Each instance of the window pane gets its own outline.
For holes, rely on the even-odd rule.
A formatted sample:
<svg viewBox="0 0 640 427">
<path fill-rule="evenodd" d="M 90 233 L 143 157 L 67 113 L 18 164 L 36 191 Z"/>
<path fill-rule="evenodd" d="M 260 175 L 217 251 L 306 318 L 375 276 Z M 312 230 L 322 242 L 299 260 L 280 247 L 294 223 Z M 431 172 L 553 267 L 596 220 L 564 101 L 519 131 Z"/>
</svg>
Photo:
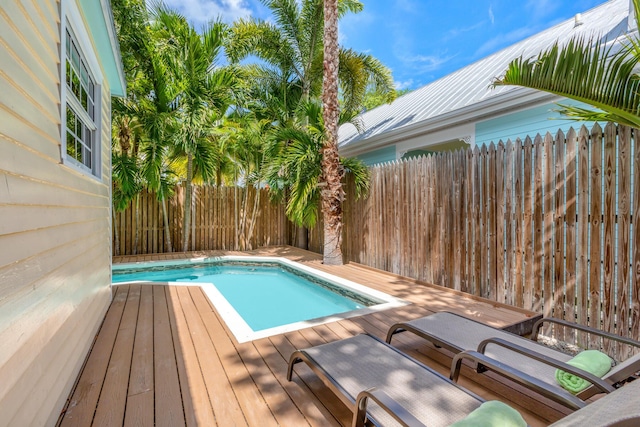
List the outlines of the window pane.
<svg viewBox="0 0 640 427">
<path fill-rule="evenodd" d="M 84 86 L 87 87 L 89 78 L 88 77 L 87 69 L 86 68 L 84 64 L 82 64 L 81 69 L 81 79 Z"/>
<path fill-rule="evenodd" d="M 84 85 L 81 89 L 81 94 L 80 99 L 83 107 L 85 111 L 88 111 L 87 106 L 87 94 L 85 90 Z"/>
<path fill-rule="evenodd" d="M 83 146 L 78 141 L 76 144 L 76 160 L 77 160 L 81 163 L 83 163 L 83 157 L 84 159 L 83 152 Z"/>
<path fill-rule="evenodd" d="M 80 120 L 78 118 L 77 121 L 77 126 L 76 133 L 77 137 L 81 140 L 84 140 L 84 126 Z"/>
<path fill-rule="evenodd" d="M 67 116 L 67 129 L 73 131 L 71 132 L 75 132 L 75 127 L 76 119 L 74 111 L 67 104 L 66 118 Z"/>
<path fill-rule="evenodd" d="M 72 81 L 73 83 L 72 90 L 78 99 L 80 99 L 80 82 L 77 74 L 75 70 L 73 70 L 72 75 Z"/>
<path fill-rule="evenodd" d="M 66 149 L 67 154 L 71 157 L 75 158 L 75 140 L 73 136 L 70 132 L 67 132 Z"/>
<path fill-rule="evenodd" d="M 69 61 L 67 59 L 66 62 L 66 82 L 69 87 L 71 87 L 71 83 L 72 79 L 71 75 L 72 75 L 71 65 Z"/>
<path fill-rule="evenodd" d="M 76 70 L 80 69 L 80 58 L 78 50 L 75 45 L 75 43 L 73 43 L 72 46 L 72 62 Z"/>
<path fill-rule="evenodd" d="M 90 79 L 89 78 L 88 92 L 91 100 L 93 100 L 95 96 L 95 89 L 93 81 Z"/>
</svg>

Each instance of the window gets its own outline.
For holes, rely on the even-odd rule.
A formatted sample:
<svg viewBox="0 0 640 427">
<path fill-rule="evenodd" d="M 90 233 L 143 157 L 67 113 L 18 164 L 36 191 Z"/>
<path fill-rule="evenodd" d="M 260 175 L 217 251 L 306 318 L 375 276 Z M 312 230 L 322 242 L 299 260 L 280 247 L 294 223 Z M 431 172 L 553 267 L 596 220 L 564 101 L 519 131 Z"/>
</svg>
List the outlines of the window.
<svg viewBox="0 0 640 427">
<path fill-rule="evenodd" d="M 95 176 L 100 176 L 100 157 L 101 145 L 98 137 L 100 116 L 98 109 L 99 101 L 99 90 L 81 46 L 73 31 L 69 21 L 66 22 L 63 53 L 64 57 L 63 66 L 65 81 L 63 93 L 64 108 L 63 115 L 65 122 L 62 138 L 63 142 L 62 155 L 63 162 Z"/>
</svg>

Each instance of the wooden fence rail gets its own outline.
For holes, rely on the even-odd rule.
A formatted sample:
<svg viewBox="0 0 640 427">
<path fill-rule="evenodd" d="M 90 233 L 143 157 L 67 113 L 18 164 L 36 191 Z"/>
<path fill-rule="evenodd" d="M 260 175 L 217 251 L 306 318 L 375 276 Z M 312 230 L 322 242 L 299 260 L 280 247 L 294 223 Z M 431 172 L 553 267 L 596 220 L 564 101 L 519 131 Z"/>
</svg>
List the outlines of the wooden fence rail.
<svg viewBox="0 0 640 427">
<path fill-rule="evenodd" d="M 189 250 L 239 250 L 255 248 L 260 246 L 289 244 L 291 227 L 284 211 L 284 206 L 270 202 L 267 190 L 246 189 L 239 187 L 218 187 L 206 186 L 194 186 L 194 201 L 193 205 L 191 234 Z M 114 225 L 113 253 L 122 255 L 160 253 L 167 252 L 168 248 L 161 205 L 154 194 L 143 192 L 125 211 L 114 214 Z M 182 250 L 182 229 L 184 188 L 178 185 L 173 196 L 166 204 L 172 246 L 174 250 Z M 119 246 L 115 247 L 118 239 Z"/>
<path fill-rule="evenodd" d="M 640 216 L 640 145 L 629 129 L 609 124 L 604 131 L 597 125 L 590 132 L 584 126 L 577 132 L 572 129 L 567 134 L 547 135 L 461 151 L 435 154 L 373 167 L 371 171 L 371 188 L 368 198 L 359 200 L 348 198 L 345 203 L 343 250 L 346 259 L 414 278 L 599 328 L 636 339 L 640 339 L 640 226 L 633 221 Z M 558 338 L 600 344 L 596 338 L 555 329 Z M 312 231 L 311 248 L 320 252 L 322 240 L 320 226 Z M 604 342 L 606 351 L 621 351 Z M 352 185 L 348 184 L 347 195 L 354 195 Z"/>
</svg>

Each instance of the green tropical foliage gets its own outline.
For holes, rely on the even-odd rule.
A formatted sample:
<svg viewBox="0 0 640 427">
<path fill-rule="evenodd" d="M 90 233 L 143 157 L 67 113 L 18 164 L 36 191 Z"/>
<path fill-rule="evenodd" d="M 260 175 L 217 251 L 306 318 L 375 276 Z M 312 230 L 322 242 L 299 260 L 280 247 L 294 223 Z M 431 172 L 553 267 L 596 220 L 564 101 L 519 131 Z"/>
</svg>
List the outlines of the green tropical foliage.
<svg viewBox="0 0 640 427">
<path fill-rule="evenodd" d="M 273 197 L 277 200 L 286 200 L 286 211 L 289 218 L 299 226 L 313 227 L 316 223 L 319 215 L 320 189 L 318 185 L 322 173 L 321 166 L 321 150 L 325 133 L 321 107 L 316 103 L 311 102 L 306 104 L 306 116 L 309 120 L 308 124 L 297 123 L 297 125 L 289 126 L 274 130 L 267 154 L 272 161 L 266 166 L 266 180 L 272 191 Z M 342 169 L 347 174 L 352 174 L 356 185 L 356 198 L 366 194 L 369 187 L 369 176 L 367 167 L 357 158 L 341 158 Z M 343 116 L 341 122 L 348 121 L 349 116 Z M 284 197 L 288 191 L 289 197 Z"/>
<path fill-rule="evenodd" d="M 573 39 L 565 46 L 555 45 L 535 58 L 519 58 L 511 62 L 504 76 L 494 81 L 493 85 L 516 85 L 541 90 L 591 105 L 594 109 L 565 105 L 560 105 L 560 113 L 577 120 L 613 122 L 640 128 L 640 81 L 638 77 L 637 68 L 640 58 L 640 40 L 636 31 L 623 42 L 604 45 L 598 37 Z M 633 0 L 636 18 L 640 16 L 640 0 Z"/>
<path fill-rule="evenodd" d="M 162 207 L 168 250 L 172 250 L 166 203 L 178 183 L 186 185 L 184 206 L 191 206 L 192 182 L 236 186 L 236 248 L 246 248 L 258 213 L 260 191 L 250 190 L 268 187 L 273 199 L 286 203 L 289 217 L 298 224 L 313 225 L 318 218 L 321 151 L 326 135 L 322 119 L 321 101 L 323 46 L 323 0 L 263 0 L 274 16 L 274 23 L 255 20 L 238 21 L 230 27 L 218 21 L 196 29 L 181 15 L 159 3 L 148 9 L 145 0 L 113 0 L 112 4 L 127 80 L 127 98 L 113 102 L 113 180 L 114 214 L 132 204 L 137 211 L 139 194 L 144 188 L 155 193 Z M 375 58 L 342 48 L 339 53 L 342 66 L 339 71 L 341 118 L 346 120 L 361 111 L 368 91 L 375 91 L 378 99 L 387 102 L 396 97 L 390 72 Z M 368 181 L 367 168 L 355 159 L 341 159 L 340 173 L 354 173 L 359 194 L 366 192 Z M 362 2 L 354 0 L 338 0 L 339 16 L 362 10 Z M 185 209 L 181 250 L 189 250 L 191 210 Z M 252 56 L 260 58 L 259 64 L 248 64 L 242 60 Z M 223 49 L 232 65 L 220 65 Z"/>
<path fill-rule="evenodd" d="M 240 19 L 232 25 L 226 47 L 227 56 L 232 62 L 236 63 L 252 55 L 260 59 L 263 64 L 254 66 L 256 74 L 263 83 L 262 87 L 276 88 L 284 102 L 283 108 L 287 111 L 295 111 L 297 107 L 313 98 L 320 99 L 323 75 L 323 0 L 263 0 L 264 5 L 269 8 L 274 18 L 273 22 L 254 19 Z M 340 86 L 342 97 L 342 109 L 348 111 L 359 111 L 364 101 L 367 89 L 372 87 L 389 102 L 396 98 L 390 71 L 375 57 L 348 49 L 341 48 L 339 53 L 340 57 Z M 363 9 L 363 4 L 356 0 L 340 0 L 338 4 L 340 17 L 350 12 L 357 13 Z"/>
</svg>

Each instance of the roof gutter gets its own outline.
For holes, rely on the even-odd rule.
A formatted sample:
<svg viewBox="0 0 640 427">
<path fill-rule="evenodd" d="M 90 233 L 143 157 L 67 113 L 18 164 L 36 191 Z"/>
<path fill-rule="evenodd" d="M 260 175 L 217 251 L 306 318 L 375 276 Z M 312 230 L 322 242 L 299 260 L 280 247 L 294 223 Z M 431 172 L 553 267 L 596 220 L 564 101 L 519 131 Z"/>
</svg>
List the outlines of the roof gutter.
<svg viewBox="0 0 640 427">
<path fill-rule="evenodd" d="M 454 110 L 426 120 L 378 135 L 347 144 L 339 148 L 340 154 L 344 156 L 354 156 L 373 149 L 381 148 L 408 139 L 438 131 L 455 126 L 471 122 L 476 122 L 505 113 L 513 111 L 513 107 L 532 107 L 537 105 L 560 100 L 564 98 L 549 93 L 525 88 L 518 87 L 507 92 L 463 108 Z"/>
</svg>

